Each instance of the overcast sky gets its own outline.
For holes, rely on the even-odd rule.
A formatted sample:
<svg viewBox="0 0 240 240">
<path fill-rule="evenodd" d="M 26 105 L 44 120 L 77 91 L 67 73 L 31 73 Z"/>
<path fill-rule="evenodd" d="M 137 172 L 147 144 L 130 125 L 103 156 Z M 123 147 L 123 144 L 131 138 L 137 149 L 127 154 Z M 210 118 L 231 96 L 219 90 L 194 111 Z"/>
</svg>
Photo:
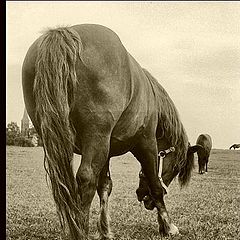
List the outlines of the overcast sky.
<svg viewBox="0 0 240 240">
<path fill-rule="evenodd" d="M 142 66 L 150 71 L 166 90 L 174 102 L 178 110 L 189 137 L 191 144 L 195 143 L 199 134 L 206 133 L 211 134 L 214 148 L 227 148 L 234 143 L 240 143 L 240 2 L 133 2 L 54 2 L 17 2 L 7 1 L 7 104 L 6 108 L 7 118 L 7 124 L 11 121 L 17 122 L 19 126 L 23 114 L 24 106 L 21 81 L 21 66 L 26 53 L 33 41 L 39 36 L 41 31 L 48 27 L 86 23 L 94 23 L 107 26 L 117 33 L 126 48 Z"/>
</svg>

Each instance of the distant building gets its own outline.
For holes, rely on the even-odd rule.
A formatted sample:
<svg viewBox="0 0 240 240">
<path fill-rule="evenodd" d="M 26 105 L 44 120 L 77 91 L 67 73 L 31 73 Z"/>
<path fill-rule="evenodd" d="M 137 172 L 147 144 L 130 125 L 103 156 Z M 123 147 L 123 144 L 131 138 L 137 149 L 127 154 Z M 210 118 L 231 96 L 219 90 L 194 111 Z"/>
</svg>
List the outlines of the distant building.
<svg viewBox="0 0 240 240">
<path fill-rule="evenodd" d="M 24 108 L 24 112 L 23 117 L 21 121 L 21 135 L 25 137 L 29 137 L 29 127 L 30 121 L 27 113 L 26 108 Z"/>
<path fill-rule="evenodd" d="M 38 142 L 39 138 L 38 139 L 38 134 L 34 133 L 31 133 L 30 130 L 30 122 L 27 112 L 25 107 L 23 117 L 21 121 L 21 135 L 24 137 L 29 138 L 34 146 L 38 146 Z"/>
</svg>

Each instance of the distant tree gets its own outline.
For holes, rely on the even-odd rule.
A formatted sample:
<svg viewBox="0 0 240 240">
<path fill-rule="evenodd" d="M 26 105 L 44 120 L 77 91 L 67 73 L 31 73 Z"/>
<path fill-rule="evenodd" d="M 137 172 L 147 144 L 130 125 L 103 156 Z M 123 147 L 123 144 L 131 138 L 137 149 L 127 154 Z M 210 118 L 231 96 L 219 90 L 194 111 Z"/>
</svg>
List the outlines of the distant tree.
<svg viewBox="0 0 240 240">
<path fill-rule="evenodd" d="M 18 136 L 20 137 L 16 137 L 14 143 L 15 146 L 28 147 L 34 147 L 34 145 L 31 140 L 31 139 L 28 138 L 24 136 Z"/>
<path fill-rule="evenodd" d="M 15 139 L 20 136 L 20 129 L 17 124 L 16 122 L 12 122 L 8 124 L 6 130 L 6 144 L 9 145 L 15 145 Z"/>
<path fill-rule="evenodd" d="M 32 141 L 32 137 L 35 135 L 37 135 L 38 139 L 38 146 L 42 146 L 42 142 L 33 125 L 29 128 L 28 134 L 27 136 L 23 136 L 20 132 L 20 128 L 18 126 L 16 122 L 12 122 L 8 124 L 6 130 L 6 144 L 9 145 L 27 147 L 33 147 L 34 145 Z"/>
</svg>

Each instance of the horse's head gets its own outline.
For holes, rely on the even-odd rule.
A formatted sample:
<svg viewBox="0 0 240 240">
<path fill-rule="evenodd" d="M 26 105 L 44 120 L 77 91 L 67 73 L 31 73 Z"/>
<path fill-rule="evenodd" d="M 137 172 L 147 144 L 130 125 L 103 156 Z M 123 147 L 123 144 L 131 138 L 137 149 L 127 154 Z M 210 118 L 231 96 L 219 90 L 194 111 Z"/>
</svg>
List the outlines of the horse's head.
<svg viewBox="0 0 240 240">
<path fill-rule="evenodd" d="M 163 181 L 166 186 L 168 186 L 173 179 L 178 174 L 177 165 L 177 160 L 176 162 L 177 156 L 177 151 L 176 146 L 172 146 L 166 139 L 158 139 L 158 151 L 159 151 L 158 155 L 159 175 L 160 179 L 162 178 Z M 162 164 L 162 168 L 161 166 Z"/>
<path fill-rule="evenodd" d="M 201 145 L 197 144 L 193 146 L 191 146 L 189 142 L 188 145 L 187 149 L 183 150 L 184 149 L 178 149 L 179 147 L 173 147 L 169 144 L 162 145 L 166 149 L 162 150 L 160 149 L 159 155 L 160 161 L 160 167 L 162 163 L 163 165 L 162 171 L 163 172 L 159 171 L 159 176 L 161 180 L 161 175 L 162 177 L 163 182 L 162 185 L 165 190 L 164 183 L 167 187 L 168 186 L 174 178 L 178 175 L 179 182 L 181 186 L 187 185 L 190 180 L 192 169 L 193 171 L 194 165 L 194 153 L 204 151 L 204 149 Z M 173 152 L 172 147 L 174 150 Z"/>
<path fill-rule="evenodd" d="M 159 177 L 159 179 L 163 188 L 163 193 L 167 193 L 167 188 L 170 183 L 175 176 L 176 176 L 178 172 L 174 167 L 176 162 L 176 158 L 175 147 L 171 146 L 167 140 L 163 139 L 159 139 L 157 140 L 158 148 L 158 156 L 156 159 L 156 164 Z M 150 193 L 149 188 L 146 177 L 143 173 L 144 172 L 140 171 L 139 176 L 139 187 L 136 192 L 139 201 L 143 201 L 146 209 L 151 210 L 155 207 L 155 205 Z"/>
<path fill-rule="evenodd" d="M 189 180 L 191 171 L 194 166 L 194 153 L 197 152 L 204 150 L 202 146 L 198 144 L 191 146 L 189 142 L 188 145 L 187 151 L 185 155 L 185 159 L 182 160 L 182 164 L 179 160 L 179 152 L 184 151 L 182 150 L 178 151 L 177 146 L 176 149 L 173 145 L 175 151 L 168 151 L 173 147 L 170 147 L 170 144 L 166 145 L 163 145 L 165 149 L 166 150 L 160 150 L 160 156 L 162 151 L 164 158 L 163 163 L 163 168 L 162 177 L 166 185 L 169 185 L 170 183 L 173 179 L 178 173 L 180 176 L 180 184 L 181 182 L 181 178 L 184 174 L 184 179 L 182 179 L 183 181 L 181 185 L 185 185 Z M 165 155 L 164 152 L 165 152 L 167 153 Z"/>
<path fill-rule="evenodd" d="M 179 163 L 177 159 L 179 154 L 179 151 L 167 141 L 164 139 L 158 139 L 158 163 L 157 161 L 159 177 L 162 186 L 165 193 L 167 193 L 167 188 L 173 179 L 179 174 L 179 181 L 182 186 L 186 184 L 190 179 L 191 171 L 194 165 L 194 153 L 203 148 L 197 144 L 193 146 L 188 145 L 187 152 L 185 155 L 184 163 L 183 166 L 179 166 Z M 140 170 L 139 176 L 140 180 L 139 183 L 139 187 L 137 190 L 138 201 L 144 201 L 145 207 L 151 211 L 155 206 L 149 192 L 149 188 L 146 179 L 145 175 Z"/>
<path fill-rule="evenodd" d="M 166 169 L 171 163 L 174 155 L 175 148 L 170 146 L 167 141 L 161 140 L 163 139 L 159 139 L 157 140 L 158 148 L 158 156 L 156 159 L 156 164 L 158 173 L 163 171 L 168 174 L 168 172 Z M 155 207 L 155 205 L 151 196 L 150 189 L 149 191 L 148 181 L 145 175 L 141 170 L 139 174 L 139 186 L 136 192 L 137 194 L 138 199 L 140 202 L 143 201 L 146 209 L 151 210 Z M 161 159 L 165 158 L 169 160 L 168 161 L 163 163 L 163 161 L 160 162 L 160 157 Z M 163 182 L 161 177 L 162 175 L 161 173 L 159 176 L 159 180 Z M 166 191 L 164 187 L 163 188 L 163 192 L 165 192 Z"/>
</svg>

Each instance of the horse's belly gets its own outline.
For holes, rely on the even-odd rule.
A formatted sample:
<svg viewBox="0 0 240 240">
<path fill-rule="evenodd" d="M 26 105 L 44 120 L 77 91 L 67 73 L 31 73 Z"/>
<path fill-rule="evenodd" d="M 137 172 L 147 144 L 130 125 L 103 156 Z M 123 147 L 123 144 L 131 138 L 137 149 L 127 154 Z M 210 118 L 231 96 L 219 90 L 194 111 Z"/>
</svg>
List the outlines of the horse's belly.
<svg viewBox="0 0 240 240">
<path fill-rule="evenodd" d="M 111 138 L 110 149 L 109 155 L 110 157 L 117 156 L 124 154 L 131 150 L 133 143 L 132 139 L 129 139 L 125 141 L 122 141 L 116 138 Z"/>
<path fill-rule="evenodd" d="M 137 141 L 143 133 L 145 128 L 145 124 L 143 119 L 143 121 L 141 121 L 130 124 L 123 126 L 124 125 L 119 125 L 115 128 L 114 129 L 111 136 L 110 153 L 111 156 L 115 156 L 123 154 L 131 150 L 137 143 Z"/>
</svg>

